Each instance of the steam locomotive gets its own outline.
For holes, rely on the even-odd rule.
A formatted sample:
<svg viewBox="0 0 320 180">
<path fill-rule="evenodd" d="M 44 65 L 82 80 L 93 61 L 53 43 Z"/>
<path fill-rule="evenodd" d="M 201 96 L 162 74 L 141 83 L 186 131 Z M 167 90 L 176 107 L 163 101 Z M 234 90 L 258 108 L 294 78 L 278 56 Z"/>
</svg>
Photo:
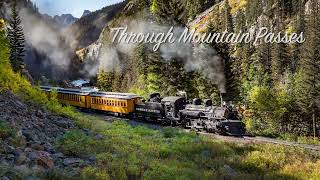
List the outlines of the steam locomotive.
<svg viewBox="0 0 320 180">
<path fill-rule="evenodd" d="M 81 108 L 98 110 L 111 113 L 117 116 L 125 116 L 132 119 L 139 119 L 143 121 L 152 121 L 160 123 L 164 125 L 179 126 L 200 131 L 206 131 L 212 133 L 217 133 L 222 135 L 243 136 L 246 132 L 245 126 L 238 116 L 237 111 L 230 106 L 213 106 L 212 100 L 207 99 L 203 101 L 200 99 L 195 99 L 190 103 L 185 96 L 173 96 L 161 98 L 160 94 L 158 93 L 151 94 L 148 100 L 144 102 L 143 98 L 135 94 L 127 93 L 101 92 L 96 90 L 74 89 L 68 89 L 42 86 L 41 89 L 49 95 L 56 92 L 58 100 L 63 104 L 69 105 Z"/>
</svg>

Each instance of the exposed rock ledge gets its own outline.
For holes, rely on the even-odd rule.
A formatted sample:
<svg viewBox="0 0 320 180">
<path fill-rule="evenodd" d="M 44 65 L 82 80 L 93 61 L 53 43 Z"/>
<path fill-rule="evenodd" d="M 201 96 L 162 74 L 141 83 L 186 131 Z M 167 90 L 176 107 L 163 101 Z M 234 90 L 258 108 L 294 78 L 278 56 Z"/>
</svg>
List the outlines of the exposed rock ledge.
<svg viewBox="0 0 320 180">
<path fill-rule="evenodd" d="M 25 102 L 10 92 L 0 92 L 0 123 L 7 124 L 10 128 L 14 129 L 15 136 L 11 137 L 2 137 L 0 132 L 0 179 L 12 179 L 11 175 L 1 174 L 4 169 L 10 169 L 10 172 L 20 172 L 24 174 L 28 174 L 36 172 L 44 172 L 48 171 L 63 172 L 72 176 L 78 173 L 79 169 L 87 165 L 92 165 L 94 158 L 81 159 L 77 157 L 68 157 L 61 152 L 55 147 L 55 143 L 59 137 L 63 136 L 64 133 L 70 130 L 77 128 L 74 123 L 70 119 L 56 115 L 34 105 Z"/>
</svg>

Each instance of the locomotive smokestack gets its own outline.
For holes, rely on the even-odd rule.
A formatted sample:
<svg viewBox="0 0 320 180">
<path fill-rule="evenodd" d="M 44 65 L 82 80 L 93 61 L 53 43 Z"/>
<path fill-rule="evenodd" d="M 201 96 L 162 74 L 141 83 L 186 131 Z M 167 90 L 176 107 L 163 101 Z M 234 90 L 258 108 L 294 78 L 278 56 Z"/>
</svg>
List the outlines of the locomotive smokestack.
<svg viewBox="0 0 320 180">
<path fill-rule="evenodd" d="M 224 102 L 226 101 L 224 101 L 226 94 L 227 93 L 220 93 L 221 105 L 222 108 L 224 106 Z"/>
</svg>

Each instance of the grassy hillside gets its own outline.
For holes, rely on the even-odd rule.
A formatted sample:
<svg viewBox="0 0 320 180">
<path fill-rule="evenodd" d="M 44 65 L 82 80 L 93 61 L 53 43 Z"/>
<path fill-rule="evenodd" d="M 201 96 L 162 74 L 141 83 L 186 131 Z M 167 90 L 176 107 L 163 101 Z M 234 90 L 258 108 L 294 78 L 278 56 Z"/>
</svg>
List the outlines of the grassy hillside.
<svg viewBox="0 0 320 180">
<path fill-rule="evenodd" d="M 61 141 L 60 146 L 65 153 L 80 156 L 94 154 L 97 159 L 96 166 L 84 168 L 81 174 L 83 179 L 158 179 L 226 179 L 224 178 L 239 179 L 316 179 L 320 177 L 319 170 L 320 160 L 301 149 L 286 148 L 281 146 L 267 145 L 245 145 L 221 142 L 210 138 L 200 137 L 195 134 L 188 134 L 180 132 L 175 129 L 152 130 L 142 127 L 133 128 L 125 123 L 121 122 L 116 122 L 111 125 L 103 128 L 100 132 L 103 138 L 99 140 L 92 136 L 76 131 L 71 132 L 65 135 Z"/>
<path fill-rule="evenodd" d="M 9 90 L 21 97 L 25 100 L 33 103 L 43 107 L 49 110 L 59 114 L 68 116 L 73 118 L 78 121 L 80 126 L 91 126 L 88 124 L 82 124 L 86 121 L 89 120 L 88 117 L 84 117 L 78 113 L 75 112 L 73 108 L 69 107 L 63 107 L 53 96 L 50 100 L 39 88 L 34 87 L 23 77 L 19 74 L 15 73 L 12 69 L 9 62 L 9 51 L 7 39 L 6 39 L 4 30 L 0 30 L 0 50 L 1 48 L 0 55 L 0 92 L 5 90 Z"/>
</svg>

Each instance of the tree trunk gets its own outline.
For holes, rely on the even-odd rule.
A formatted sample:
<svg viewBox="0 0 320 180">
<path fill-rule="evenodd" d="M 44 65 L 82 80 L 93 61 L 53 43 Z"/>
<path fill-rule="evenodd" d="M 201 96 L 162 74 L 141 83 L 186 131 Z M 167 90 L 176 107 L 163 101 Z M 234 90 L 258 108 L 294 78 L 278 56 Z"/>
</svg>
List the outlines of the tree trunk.
<svg viewBox="0 0 320 180">
<path fill-rule="evenodd" d="M 314 139 L 315 141 L 317 136 L 316 131 L 316 119 L 315 112 L 315 108 L 313 108 L 312 113 L 313 127 L 313 133 Z"/>
</svg>

